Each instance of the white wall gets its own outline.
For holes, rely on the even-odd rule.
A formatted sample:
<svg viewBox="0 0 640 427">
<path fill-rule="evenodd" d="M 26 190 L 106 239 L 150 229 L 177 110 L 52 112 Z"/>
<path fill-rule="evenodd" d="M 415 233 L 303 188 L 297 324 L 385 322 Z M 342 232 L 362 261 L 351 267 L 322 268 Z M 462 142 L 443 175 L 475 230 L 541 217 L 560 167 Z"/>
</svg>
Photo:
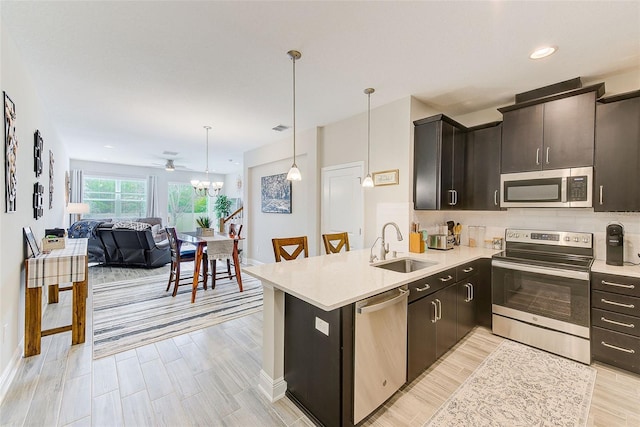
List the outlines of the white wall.
<svg viewBox="0 0 640 427">
<path fill-rule="evenodd" d="M 287 173 L 292 163 L 292 137 L 244 153 L 244 187 L 245 214 L 243 234 L 246 239 L 244 245 L 246 256 L 254 262 L 270 263 L 274 260 L 271 238 L 307 235 L 311 257 L 318 254 L 320 239 L 319 234 L 320 222 L 318 150 L 318 128 L 299 132 L 296 137 L 296 162 L 302 174 L 302 181 L 292 183 L 292 214 L 261 213 L 261 195 L 260 188 L 262 176 Z"/>
<path fill-rule="evenodd" d="M 66 225 L 64 212 L 65 200 L 64 186 L 65 180 L 65 171 L 69 169 L 68 153 L 59 138 L 35 90 L 29 74 L 12 40 L 4 28 L 0 28 L 1 49 L 0 64 L 0 85 L 16 105 L 16 135 L 19 143 L 17 157 L 17 210 L 13 213 L 5 213 L 6 204 L 3 200 L 0 212 L 0 296 L 0 400 L 2 400 L 3 385 L 6 385 L 15 364 L 21 355 L 24 330 L 24 280 L 23 227 L 30 225 L 37 239 L 43 238 L 45 228 L 60 227 Z M 43 172 L 37 179 L 33 170 L 33 159 L 34 133 L 37 129 L 41 132 L 44 142 Z M 37 220 L 33 218 L 32 200 L 33 186 L 34 182 L 40 182 L 45 188 L 44 205 L 44 216 Z M 48 197 L 49 179 L 49 149 L 54 153 L 54 189 L 53 208 L 49 209 Z M 5 186 L 4 171 L 0 177 L 1 186 Z"/>
</svg>

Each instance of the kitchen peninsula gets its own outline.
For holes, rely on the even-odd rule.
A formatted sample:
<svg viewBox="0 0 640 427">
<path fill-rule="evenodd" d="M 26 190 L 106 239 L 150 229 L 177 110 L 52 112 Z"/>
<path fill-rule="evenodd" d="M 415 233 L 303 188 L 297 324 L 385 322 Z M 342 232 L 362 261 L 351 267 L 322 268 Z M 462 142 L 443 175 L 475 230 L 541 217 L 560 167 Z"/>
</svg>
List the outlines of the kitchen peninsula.
<svg viewBox="0 0 640 427">
<path fill-rule="evenodd" d="M 370 249 L 357 250 L 338 254 L 325 255 L 278 263 L 266 264 L 244 268 L 244 272 L 261 280 L 264 287 L 262 368 L 259 379 L 259 386 L 272 402 L 284 397 L 288 385 L 285 379 L 285 318 L 291 320 L 292 313 L 285 313 L 285 295 L 289 299 L 293 297 L 309 306 L 313 313 L 309 320 L 316 323 L 307 326 L 310 334 L 316 331 L 325 335 L 347 340 L 352 337 L 348 329 L 353 326 L 353 303 L 403 286 L 481 258 L 489 258 L 498 251 L 487 249 L 462 246 L 448 251 L 429 250 L 424 253 L 399 253 L 397 258 L 410 258 L 435 264 L 407 273 L 398 272 L 376 267 L 386 261 L 369 264 Z M 353 398 L 347 390 L 342 397 L 343 406 L 348 406 Z M 337 318 L 345 320 L 347 328 L 337 327 L 330 322 Z M 310 359 L 306 369 L 312 371 L 317 368 Z M 342 356 L 348 358 L 353 358 L 353 353 Z M 348 425 L 344 418 L 341 425 Z M 296 342 L 304 347 L 305 342 Z M 388 262 L 394 259 L 389 257 Z"/>
</svg>

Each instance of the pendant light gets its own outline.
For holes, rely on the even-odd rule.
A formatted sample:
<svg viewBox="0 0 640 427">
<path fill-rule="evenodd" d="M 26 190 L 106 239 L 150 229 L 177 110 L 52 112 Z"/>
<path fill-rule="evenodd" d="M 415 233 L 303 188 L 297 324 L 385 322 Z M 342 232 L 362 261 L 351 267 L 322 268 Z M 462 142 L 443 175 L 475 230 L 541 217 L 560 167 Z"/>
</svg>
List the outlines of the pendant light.
<svg viewBox="0 0 640 427">
<path fill-rule="evenodd" d="M 371 94 L 375 92 L 375 88 L 366 88 L 364 91 L 368 98 L 368 113 L 367 120 L 368 124 L 367 143 L 367 174 L 365 178 L 362 183 L 362 187 L 368 188 L 375 187 L 370 173 L 370 114 L 371 110 L 370 105 L 370 98 Z"/>
<path fill-rule="evenodd" d="M 203 126 L 206 130 L 206 166 L 205 173 L 206 177 L 205 181 L 193 180 L 190 182 L 194 189 L 195 194 L 200 197 L 205 196 L 213 197 L 218 195 L 224 183 L 222 182 L 215 182 L 211 183 L 209 180 L 209 168 L 208 164 L 209 156 L 209 131 L 211 128 L 211 126 Z"/>
<path fill-rule="evenodd" d="M 292 59 L 293 67 L 293 163 L 287 175 L 286 179 L 290 181 L 301 181 L 302 177 L 300 172 L 296 164 L 296 151 L 295 153 L 296 146 L 295 142 L 296 134 L 296 109 L 295 104 L 296 100 L 295 67 L 295 61 L 301 58 L 301 53 L 295 50 L 291 50 L 287 52 L 288 56 Z"/>
</svg>

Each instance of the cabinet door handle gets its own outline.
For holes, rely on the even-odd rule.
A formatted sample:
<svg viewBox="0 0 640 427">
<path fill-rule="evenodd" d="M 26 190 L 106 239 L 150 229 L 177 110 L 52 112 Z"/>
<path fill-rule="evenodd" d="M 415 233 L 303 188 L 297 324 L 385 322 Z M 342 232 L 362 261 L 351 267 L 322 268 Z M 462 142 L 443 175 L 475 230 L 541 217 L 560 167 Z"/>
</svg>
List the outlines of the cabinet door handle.
<svg viewBox="0 0 640 427">
<path fill-rule="evenodd" d="M 473 284 L 469 283 L 468 284 L 470 291 L 470 300 L 473 300 L 474 298 L 474 288 Z"/>
<path fill-rule="evenodd" d="M 438 320 L 441 320 L 442 318 L 442 308 L 441 301 L 438 299 L 436 299 L 436 300 L 438 307 Z"/>
<path fill-rule="evenodd" d="M 549 159 L 550 147 L 547 147 L 546 150 L 546 164 L 549 164 Z"/>
<path fill-rule="evenodd" d="M 470 285 L 467 283 L 468 284 L 464 284 L 465 289 L 466 287 L 467 295 L 464 301 L 466 303 L 470 302 L 472 300 L 471 293 Z"/>
<path fill-rule="evenodd" d="M 632 309 L 635 308 L 634 304 L 627 304 L 611 301 L 601 298 L 601 302 L 608 304 Z"/>
<path fill-rule="evenodd" d="M 454 190 L 454 205 L 457 205 L 458 199 L 458 197 L 457 190 Z"/>
<path fill-rule="evenodd" d="M 600 282 L 604 285 L 608 285 L 611 286 L 624 288 L 627 289 L 635 289 L 635 285 L 631 284 L 630 285 L 626 284 L 620 284 L 603 280 Z"/>
<path fill-rule="evenodd" d="M 602 318 L 601 316 L 601 321 L 629 328 L 635 328 L 635 325 L 632 323 L 625 323 L 612 320 L 608 319 L 603 316 Z"/>
<path fill-rule="evenodd" d="M 463 269 L 463 272 L 468 273 L 474 270 L 474 268 L 472 267 L 468 267 L 470 268 Z"/>
<path fill-rule="evenodd" d="M 443 278 L 439 278 L 440 281 L 445 282 L 449 281 L 449 280 L 453 279 L 453 276 L 449 275 L 447 276 L 449 277 Z"/>
<path fill-rule="evenodd" d="M 609 344 L 603 341 L 600 343 L 605 346 L 616 350 L 625 352 L 630 354 L 634 354 L 636 352 L 632 349 L 628 349 L 624 348 Z"/>
<path fill-rule="evenodd" d="M 431 321 L 432 323 L 436 323 L 438 319 L 437 310 L 437 305 L 435 301 L 432 301 L 431 304 L 433 305 L 434 309 L 434 315 L 432 320 Z"/>
<path fill-rule="evenodd" d="M 494 193 L 494 205 L 497 206 L 498 206 L 498 190 L 495 190 Z"/>
<path fill-rule="evenodd" d="M 599 188 L 599 201 L 600 205 L 603 205 L 603 185 L 600 185 Z"/>
<path fill-rule="evenodd" d="M 429 284 L 425 284 L 425 286 L 421 288 L 416 288 L 415 290 L 418 292 L 422 292 L 427 290 L 430 289 L 430 285 Z"/>
<path fill-rule="evenodd" d="M 538 147 L 536 150 L 536 165 L 540 165 L 539 157 L 540 151 L 540 150 Z"/>
<path fill-rule="evenodd" d="M 448 202 L 450 206 L 451 206 L 455 205 L 454 198 L 454 194 L 455 190 L 448 190 L 449 200 Z"/>
</svg>

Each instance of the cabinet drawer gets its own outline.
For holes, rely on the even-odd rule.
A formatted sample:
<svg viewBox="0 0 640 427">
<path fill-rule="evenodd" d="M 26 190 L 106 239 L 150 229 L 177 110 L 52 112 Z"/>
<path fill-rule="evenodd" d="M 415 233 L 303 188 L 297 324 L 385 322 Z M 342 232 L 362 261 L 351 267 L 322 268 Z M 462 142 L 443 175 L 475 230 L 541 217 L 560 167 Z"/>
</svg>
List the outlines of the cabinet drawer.
<svg viewBox="0 0 640 427">
<path fill-rule="evenodd" d="M 433 293 L 455 282 L 455 268 L 451 268 L 444 271 L 422 279 L 417 280 L 408 284 L 408 287 L 410 292 L 408 301 L 411 302 Z"/>
<path fill-rule="evenodd" d="M 479 260 L 475 260 L 468 263 L 466 263 L 456 267 L 456 281 L 460 281 L 465 280 L 469 277 L 479 272 Z"/>
<path fill-rule="evenodd" d="M 640 278 L 637 278 L 626 276 L 613 275 L 593 272 L 592 275 L 592 289 L 599 290 L 621 294 L 636 297 L 640 297 Z"/>
<path fill-rule="evenodd" d="M 592 309 L 592 325 L 595 327 L 600 327 L 640 337 L 640 318 L 598 309 Z"/>
<path fill-rule="evenodd" d="M 592 308 L 596 308 L 637 317 L 640 317 L 640 298 L 636 298 L 607 292 L 593 291 L 592 294 Z"/>
<path fill-rule="evenodd" d="M 592 355 L 593 359 L 607 363 L 617 367 L 631 371 L 636 373 L 640 373 L 640 338 L 595 327 L 592 329 Z"/>
</svg>

